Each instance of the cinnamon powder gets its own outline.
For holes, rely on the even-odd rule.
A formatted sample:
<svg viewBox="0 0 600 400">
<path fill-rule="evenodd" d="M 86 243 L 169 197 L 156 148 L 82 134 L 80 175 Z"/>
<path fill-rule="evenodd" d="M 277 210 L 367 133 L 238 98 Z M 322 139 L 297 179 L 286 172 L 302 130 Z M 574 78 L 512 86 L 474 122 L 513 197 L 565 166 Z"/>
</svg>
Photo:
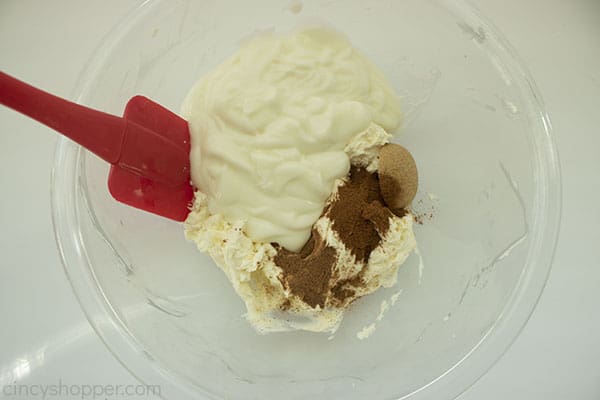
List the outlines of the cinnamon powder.
<svg viewBox="0 0 600 400">
<path fill-rule="evenodd" d="M 362 168 L 352 167 L 347 182 L 338 188 L 337 196 L 322 213 L 332 221 L 332 228 L 357 260 L 366 264 L 371 253 L 379 244 L 389 229 L 389 221 L 392 215 L 405 214 L 404 210 L 391 210 L 386 207 L 381 193 L 377 174 L 369 172 Z M 326 245 L 324 240 L 314 228 L 310 238 L 299 253 L 292 252 L 276 244 L 277 253 L 273 261 L 282 269 L 281 283 L 291 292 L 312 307 L 324 307 L 330 292 L 335 302 L 342 305 L 347 298 L 354 296 L 354 288 L 364 285 L 360 272 L 356 277 L 337 283 L 332 289 L 330 283 L 337 258 L 337 253 L 335 249 Z"/>
<path fill-rule="evenodd" d="M 284 285 L 288 286 L 291 292 L 295 294 L 312 307 L 320 306 L 324 306 L 329 287 L 329 282 L 332 272 L 332 268 L 335 264 L 336 260 L 336 251 L 333 247 L 326 246 L 325 242 L 316 230 L 313 230 L 309 240 L 298 254 L 281 247 L 279 247 L 276 255 L 274 261 L 284 272 Z"/>
<path fill-rule="evenodd" d="M 367 262 L 371 251 L 379 245 L 381 238 L 372 220 L 378 212 L 384 213 L 383 203 L 377 175 L 369 172 L 362 168 L 353 167 L 350 171 L 349 181 L 338 189 L 338 198 L 330 204 L 326 212 L 332 221 L 332 227 L 338 234 L 341 240 L 352 253 L 358 261 Z M 369 212 L 370 218 L 366 218 L 363 213 L 373 201 L 378 203 L 379 207 L 375 205 Z M 389 226 L 389 221 L 387 225 L 381 227 L 382 235 L 386 233 Z"/>
</svg>

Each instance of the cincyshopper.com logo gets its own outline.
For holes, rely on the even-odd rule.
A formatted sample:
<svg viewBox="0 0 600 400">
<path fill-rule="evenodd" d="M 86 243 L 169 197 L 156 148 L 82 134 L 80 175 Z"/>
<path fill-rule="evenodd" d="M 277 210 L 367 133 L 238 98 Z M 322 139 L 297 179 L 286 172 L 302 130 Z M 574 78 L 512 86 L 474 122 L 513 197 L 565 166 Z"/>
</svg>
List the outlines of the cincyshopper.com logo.
<svg viewBox="0 0 600 400">
<path fill-rule="evenodd" d="M 95 384 L 66 384 L 60 378 L 56 384 L 11 384 L 1 386 L 0 398 L 29 399 L 77 399 L 88 400 L 118 398 L 128 397 L 133 398 L 141 398 L 145 399 L 149 396 L 161 397 L 161 387 L 158 385 L 115 385 L 107 384 L 103 385 Z"/>
</svg>

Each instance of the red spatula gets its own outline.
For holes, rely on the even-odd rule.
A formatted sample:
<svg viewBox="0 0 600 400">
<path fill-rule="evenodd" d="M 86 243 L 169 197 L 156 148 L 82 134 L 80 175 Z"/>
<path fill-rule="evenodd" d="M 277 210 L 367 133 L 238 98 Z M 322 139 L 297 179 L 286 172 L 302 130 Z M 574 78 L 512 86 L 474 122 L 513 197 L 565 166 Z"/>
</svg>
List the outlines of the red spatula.
<svg viewBox="0 0 600 400">
<path fill-rule="evenodd" d="M 186 121 L 153 101 L 142 96 L 135 96 L 128 101 L 122 118 L 85 107 L 52 95 L 0 72 L 0 103 L 32 118 L 65 135 L 112 165 L 108 178 L 108 187 L 111 194 L 116 200 L 137 208 L 178 221 L 183 221 L 189 213 L 189 207 L 193 197 L 193 190 L 190 183 L 189 142 L 189 129 Z"/>
</svg>

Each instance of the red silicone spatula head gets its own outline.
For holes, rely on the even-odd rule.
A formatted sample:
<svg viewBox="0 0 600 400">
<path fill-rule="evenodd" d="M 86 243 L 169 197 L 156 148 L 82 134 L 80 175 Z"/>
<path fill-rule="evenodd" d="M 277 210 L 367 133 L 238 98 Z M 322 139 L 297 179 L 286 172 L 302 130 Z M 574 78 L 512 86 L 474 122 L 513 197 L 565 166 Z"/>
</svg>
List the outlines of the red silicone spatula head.
<svg viewBox="0 0 600 400">
<path fill-rule="evenodd" d="M 115 199 L 131 206 L 178 221 L 184 220 L 188 213 L 193 194 L 190 182 L 189 143 L 189 132 L 187 122 L 165 108 L 142 96 L 136 96 L 128 102 L 123 118 L 97 111 L 50 94 L 0 72 L 0 103 L 24 114 L 54 129 L 78 143 L 112 165 L 108 180 L 109 190 Z"/>
<path fill-rule="evenodd" d="M 186 156 L 185 160 L 171 160 L 169 167 L 180 167 L 185 179 L 180 183 L 165 182 L 155 179 L 150 179 L 136 171 L 132 171 L 116 165 L 112 165 L 108 179 L 108 185 L 110 193 L 116 200 L 137 208 L 178 221 L 182 221 L 187 217 L 193 197 L 193 190 L 190 183 L 189 168 L 189 130 L 187 121 L 149 99 L 142 96 L 136 96 L 129 100 L 124 113 L 124 117 L 127 121 L 131 121 L 159 135 L 173 145 L 179 147 Z M 163 153 L 162 145 L 159 141 L 150 143 L 142 138 L 140 143 L 131 142 L 127 144 L 128 136 L 125 140 L 122 157 L 140 157 L 139 148 L 144 148 L 144 156 L 150 160 L 161 160 Z"/>
</svg>

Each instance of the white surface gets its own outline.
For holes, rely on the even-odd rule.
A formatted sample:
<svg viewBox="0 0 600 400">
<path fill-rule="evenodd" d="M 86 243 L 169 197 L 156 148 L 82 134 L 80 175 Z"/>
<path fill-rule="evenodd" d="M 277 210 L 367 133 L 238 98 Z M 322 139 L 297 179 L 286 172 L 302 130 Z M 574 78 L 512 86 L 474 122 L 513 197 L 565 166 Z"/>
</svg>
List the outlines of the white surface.
<svg viewBox="0 0 600 400">
<path fill-rule="evenodd" d="M 553 123 L 563 169 L 563 215 L 560 239 L 550 280 L 532 319 L 509 351 L 461 400 L 600 399 L 600 313 L 598 309 L 600 302 L 600 249 L 598 229 L 600 225 L 600 134 L 600 0 L 502 1 L 486 0 L 478 3 L 480 8 L 505 34 L 531 69 L 544 98 Z M 124 385 L 137 383 L 106 349 L 88 325 L 65 278 L 56 248 L 52 229 L 49 198 L 50 171 L 56 137 L 46 129 L 11 111 L 0 109 L 0 181 L 4 195 L 0 199 L 0 251 L 3 259 L 0 269 L 0 385 L 14 384 Z M 71 1 L 1 0 L 0 5 L 0 69 L 62 96 L 69 96 L 81 68 L 103 36 L 136 1 L 107 0 L 94 2 Z M 106 395 L 108 399 L 149 398 Z M 4 397 L 0 390 L 0 398 L 27 398 L 16 396 Z"/>
</svg>

